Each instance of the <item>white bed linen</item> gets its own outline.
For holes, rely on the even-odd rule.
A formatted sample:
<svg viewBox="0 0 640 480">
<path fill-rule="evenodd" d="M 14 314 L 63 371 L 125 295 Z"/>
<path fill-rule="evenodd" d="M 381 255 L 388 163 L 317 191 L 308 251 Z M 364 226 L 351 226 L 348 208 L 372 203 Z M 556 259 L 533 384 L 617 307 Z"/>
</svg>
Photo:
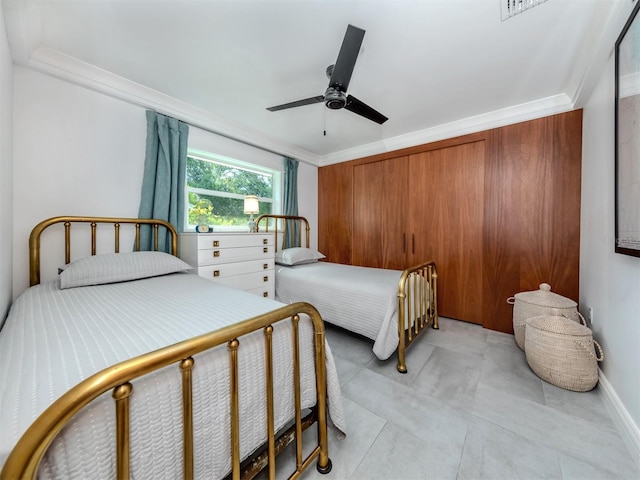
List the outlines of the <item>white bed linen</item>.
<svg viewBox="0 0 640 480">
<path fill-rule="evenodd" d="M 290 266 L 276 265 L 276 299 L 286 303 L 305 301 L 311 303 L 316 307 L 325 321 L 362 335 L 374 341 L 373 352 L 381 361 L 389 358 L 397 348 L 399 342 L 397 322 L 397 290 L 402 271 L 346 265 L 327 262 Z"/>
<path fill-rule="evenodd" d="M 55 400 L 73 386 L 94 373 L 121 361 L 277 308 L 283 304 L 216 284 L 187 272 L 116 284 L 60 290 L 58 281 L 32 287 L 17 299 L 0 334 L 0 465 L 29 425 Z M 131 409 L 132 478 L 182 478 L 181 437 L 181 393 L 179 368 L 175 365 L 134 383 Z M 228 353 L 225 345 L 196 357 L 194 372 L 195 473 L 197 478 L 220 478 L 230 470 L 229 450 Z M 80 412 L 56 439 L 41 465 L 41 476 L 60 478 L 114 478 L 113 401 L 108 393 Z M 241 414 L 241 455 L 246 456 L 267 439 L 264 399 L 264 342 L 262 333 L 258 332 L 242 340 L 239 355 Z M 276 406 L 276 427 L 285 424 L 293 413 L 292 372 L 290 343 L 291 323 L 285 320 L 274 328 L 274 362 L 277 397 Z M 300 322 L 303 398 L 305 408 L 315 404 L 315 390 L 311 322 L 307 319 Z M 345 425 L 339 384 L 331 352 L 327 347 L 327 374 L 330 417 L 336 426 L 344 431 Z M 160 450 L 163 454 L 159 456 L 150 453 Z"/>
</svg>

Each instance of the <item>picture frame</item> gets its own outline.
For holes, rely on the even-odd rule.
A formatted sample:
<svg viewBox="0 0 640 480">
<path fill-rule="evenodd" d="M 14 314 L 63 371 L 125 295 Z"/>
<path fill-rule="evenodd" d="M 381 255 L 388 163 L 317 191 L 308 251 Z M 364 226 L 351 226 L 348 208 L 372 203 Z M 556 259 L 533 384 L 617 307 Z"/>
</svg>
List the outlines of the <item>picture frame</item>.
<svg viewBox="0 0 640 480">
<path fill-rule="evenodd" d="M 640 14 L 640 2 L 638 0 L 615 45 L 615 246 L 616 253 L 640 257 Z"/>
</svg>

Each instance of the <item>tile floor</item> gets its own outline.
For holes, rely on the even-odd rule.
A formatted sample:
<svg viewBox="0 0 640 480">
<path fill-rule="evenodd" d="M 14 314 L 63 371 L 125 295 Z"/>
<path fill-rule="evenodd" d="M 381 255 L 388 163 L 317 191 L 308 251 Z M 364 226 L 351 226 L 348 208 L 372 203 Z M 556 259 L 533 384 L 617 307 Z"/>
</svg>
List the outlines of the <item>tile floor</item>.
<svg viewBox="0 0 640 480">
<path fill-rule="evenodd" d="M 373 356 L 370 342 L 328 325 L 327 336 L 340 377 L 348 431 L 346 438 L 339 438 L 334 430 L 330 428 L 329 450 L 333 468 L 329 475 L 320 475 L 313 466 L 303 475 L 303 479 L 399 479 L 616 479 L 640 479 L 640 470 L 625 445 L 604 405 L 597 388 L 591 392 L 579 393 L 558 388 L 541 380 L 529 369 L 523 352 L 516 346 L 513 336 L 483 329 L 479 326 L 448 319 L 440 319 L 440 330 L 428 330 L 407 351 L 408 374 L 402 375 L 395 370 L 395 356 L 383 363 Z M 284 464 L 291 462 L 292 452 L 286 452 L 278 458 L 278 471 L 291 472 Z"/>
</svg>

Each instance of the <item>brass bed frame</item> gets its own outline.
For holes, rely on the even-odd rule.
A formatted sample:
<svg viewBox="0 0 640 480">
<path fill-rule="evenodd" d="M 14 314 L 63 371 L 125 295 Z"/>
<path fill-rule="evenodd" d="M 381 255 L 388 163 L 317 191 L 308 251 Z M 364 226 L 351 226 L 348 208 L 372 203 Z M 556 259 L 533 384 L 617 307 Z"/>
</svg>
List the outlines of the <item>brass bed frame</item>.
<svg viewBox="0 0 640 480">
<path fill-rule="evenodd" d="M 181 371 L 182 393 L 184 479 L 192 479 L 194 474 L 192 379 L 195 355 L 223 344 L 227 345 L 230 364 L 230 454 L 232 468 L 229 479 L 251 478 L 268 466 L 268 478 L 275 479 L 275 456 L 295 440 L 296 469 L 289 478 L 297 478 L 317 458 L 317 470 L 326 474 L 332 469 L 328 453 L 325 355 L 325 338 L 323 322 L 315 307 L 301 302 L 280 308 L 209 333 L 127 360 L 95 374 L 71 389 L 50 406 L 27 430 L 9 455 L 0 474 L 1 479 L 35 479 L 43 456 L 56 436 L 78 411 L 105 392 L 111 390 L 115 405 L 116 471 L 118 479 L 128 479 L 130 470 L 129 405 L 133 391 L 132 380 L 170 365 L 176 365 Z M 258 330 L 264 331 L 265 358 L 264 363 L 266 379 L 265 406 L 267 417 L 267 442 L 255 456 L 241 462 L 240 447 L 238 358 L 243 336 Z M 136 230 L 135 250 L 139 249 L 140 225 L 153 225 L 156 251 L 158 247 L 159 227 L 165 227 L 172 235 L 172 254 L 177 255 L 177 233 L 169 223 L 160 220 L 95 217 L 55 217 L 44 221 L 34 227 L 30 239 L 30 276 L 32 285 L 38 284 L 40 277 L 40 237 L 45 228 L 63 222 L 65 231 L 65 262 L 70 263 L 70 225 L 77 223 L 90 224 L 91 232 L 92 255 L 95 255 L 97 224 L 113 224 L 115 235 L 115 253 L 119 251 L 120 225 L 133 224 Z M 289 318 L 293 325 L 292 351 L 295 417 L 283 432 L 275 432 L 272 336 L 277 324 Z M 301 314 L 307 315 L 313 323 L 316 389 L 317 393 L 316 404 L 309 414 L 301 408 L 301 398 L 298 326 Z M 309 455 L 303 458 L 302 432 L 317 423 L 318 442 Z"/>
<path fill-rule="evenodd" d="M 418 336 L 425 328 L 432 324 L 432 329 L 439 329 L 437 306 L 437 271 L 435 262 L 429 261 L 406 269 L 402 272 L 397 291 L 398 305 L 398 332 L 399 338 L 397 370 L 401 373 L 407 373 L 406 356 L 406 349 Z M 264 223 L 264 230 L 274 232 L 276 239 L 276 252 L 279 235 L 284 239 L 293 230 L 291 238 L 296 246 L 310 247 L 310 228 L 308 220 L 301 216 L 264 214 L 257 217 L 256 224 L 260 230 L 260 224 Z"/>
</svg>

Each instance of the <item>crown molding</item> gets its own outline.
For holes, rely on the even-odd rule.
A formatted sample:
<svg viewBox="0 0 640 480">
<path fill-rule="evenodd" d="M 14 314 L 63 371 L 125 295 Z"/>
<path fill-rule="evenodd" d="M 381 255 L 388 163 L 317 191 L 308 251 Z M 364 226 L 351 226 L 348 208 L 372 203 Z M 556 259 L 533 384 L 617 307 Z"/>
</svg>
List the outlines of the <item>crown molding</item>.
<svg viewBox="0 0 640 480">
<path fill-rule="evenodd" d="M 569 111 L 575 108 L 567 94 L 560 94 L 533 101 L 470 117 L 445 124 L 392 138 L 323 156 L 320 162 L 320 167 L 346 161 L 446 139 L 508 125 Z"/>
<path fill-rule="evenodd" d="M 159 112 L 178 119 L 193 126 L 281 156 L 287 156 L 315 166 L 320 162 L 318 156 L 301 148 L 278 142 L 256 131 L 251 130 L 229 119 L 198 108 L 194 106 L 85 62 L 46 47 L 40 47 L 32 52 L 25 66 L 46 74 L 74 84 L 141 107 Z"/>
<path fill-rule="evenodd" d="M 174 117 L 196 127 L 278 155 L 291 157 L 313 166 L 319 167 L 454 137 L 573 110 L 574 105 L 565 93 L 467 118 L 326 155 L 320 156 L 295 146 L 278 142 L 229 119 L 204 110 L 75 58 L 42 46 L 31 53 L 25 66 L 49 75 L 135 105 Z"/>
</svg>

